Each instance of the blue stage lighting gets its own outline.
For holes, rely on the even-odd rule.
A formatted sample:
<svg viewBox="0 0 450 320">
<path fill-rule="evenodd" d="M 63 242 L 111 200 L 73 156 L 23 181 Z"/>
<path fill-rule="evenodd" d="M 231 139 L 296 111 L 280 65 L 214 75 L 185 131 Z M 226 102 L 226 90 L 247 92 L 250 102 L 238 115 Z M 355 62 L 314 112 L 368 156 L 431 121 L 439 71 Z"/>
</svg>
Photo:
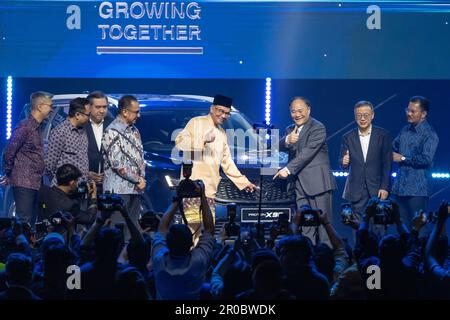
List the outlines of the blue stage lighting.
<svg viewBox="0 0 450 320">
<path fill-rule="evenodd" d="M 269 77 L 266 78 L 265 98 L 265 121 L 267 124 L 271 124 L 271 78 Z"/>
<path fill-rule="evenodd" d="M 12 99 L 13 85 L 13 81 L 11 76 L 7 76 L 7 90 L 6 94 L 7 98 L 6 115 L 6 139 L 9 139 L 11 135 L 12 127 Z"/>
</svg>

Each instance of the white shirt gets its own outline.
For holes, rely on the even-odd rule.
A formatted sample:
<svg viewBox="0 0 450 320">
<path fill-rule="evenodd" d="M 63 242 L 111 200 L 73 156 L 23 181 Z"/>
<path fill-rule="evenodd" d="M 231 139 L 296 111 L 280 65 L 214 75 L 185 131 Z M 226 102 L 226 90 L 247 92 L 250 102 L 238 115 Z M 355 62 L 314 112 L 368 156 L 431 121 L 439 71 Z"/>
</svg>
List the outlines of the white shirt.
<svg viewBox="0 0 450 320">
<path fill-rule="evenodd" d="M 97 124 L 91 120 L 90 120 L 93 131 L 98 149 L 100 152 L 101 147 L 101 143 L 103 134 L 103 127 L 104 121 L 103 121 L 99 124 Z"/>
<path fill-rule="evenodd" d="M 367 134 L 363 135 L 358 128 L 359 137 L 363 153 L 364 161 L 365 163 L 366 161 L 368 150 L 372 128 L 371 126 Z"/>
</svg>

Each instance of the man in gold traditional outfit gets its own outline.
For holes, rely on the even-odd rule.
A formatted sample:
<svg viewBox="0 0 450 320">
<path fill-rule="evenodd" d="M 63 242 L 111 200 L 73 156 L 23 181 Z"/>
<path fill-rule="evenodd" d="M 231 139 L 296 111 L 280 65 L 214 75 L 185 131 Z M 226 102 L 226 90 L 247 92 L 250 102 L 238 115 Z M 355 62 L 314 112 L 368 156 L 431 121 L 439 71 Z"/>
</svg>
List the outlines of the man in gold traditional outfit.
<svg viewBox="0 0 450 320">
<path fill-rule="evenodd" d="M 185 153 L 191 151 L 191 158 L 193 163 L 191 180 L 202 180 L 205 186 L 205 192 L 209 205 L 214 213 L 214 200 L 221 177 L 219 171 L 221 166 L 223 171 L 232 182 L 241 190 L 245 189 L 248 192 L 253 192 L 256 186 L 247 179 L 238 169 L 232 159 L 230 149 L 227 140 L 227 136 L 225 131 L 221 126 L 231 115 L 231 111 L 232 99 L 221 95 L 216 95 L 208 115 L 195 117 L 190 120 L 185 127 L 178 135 L 175 140 L 177 148 Z M 198 198 L 188 198 L 183 200 L 184 211 L 190 227 L 195 233 L 195 239 L 200 235 L 200 228 L 201 222 L 199 212 L 200 202 Z"/>
</svg>

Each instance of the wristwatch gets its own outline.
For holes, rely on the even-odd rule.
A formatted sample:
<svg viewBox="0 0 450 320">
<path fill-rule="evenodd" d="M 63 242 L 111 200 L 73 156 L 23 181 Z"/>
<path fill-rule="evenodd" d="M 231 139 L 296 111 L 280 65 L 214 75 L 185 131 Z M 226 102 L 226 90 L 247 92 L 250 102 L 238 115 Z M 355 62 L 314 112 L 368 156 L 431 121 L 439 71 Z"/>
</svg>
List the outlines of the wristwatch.
<svg viewBox="0 0 450 320">
<path fill-rule="evenodd" d="M 403 155 L 401 158 L 401 161 L 405 161 L 406 159 L 405 155 L 404 157 Z"/>
</svg>

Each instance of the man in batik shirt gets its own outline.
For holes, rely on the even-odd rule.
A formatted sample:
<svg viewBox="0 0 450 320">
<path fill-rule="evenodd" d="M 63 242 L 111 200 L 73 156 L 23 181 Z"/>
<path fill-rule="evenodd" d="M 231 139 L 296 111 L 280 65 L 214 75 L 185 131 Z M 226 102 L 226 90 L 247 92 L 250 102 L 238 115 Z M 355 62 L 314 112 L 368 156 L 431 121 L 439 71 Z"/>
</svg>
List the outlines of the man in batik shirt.
<svg viewBox="0 0 450 320">
<path fill-rule="evenodd" d="M 15 201 L 17 217 L 24 223 L 29 223 L 33 225 L 35 218 L 37 206 L 37 195 L 41 184 L 45 166 L 44 159 L 43 140 L 40 134 L 41 123 L 48 117 L 52 109 L 52 94 L 40 91 L 32 94 L 30 98 L 31 108 L 31 112 L 28 118 L 21 121 L 16 127 L 4 153 L 3 160 L 3 165 L 5 176 L 2 180 L 2 184 L 8 184 L 12 186 L 13 196 Z"/>
<path fill-rule="evenodd" d="M 137 223 L 140 212 L 140 195 L 146 187 L 144 153 L 140 134 L 138 129 L 134 125 L 137 120 L 140 116 L 140 108 L 139 103 L 135 97 L 130 95 L 125 95 L 119 100 L 118 107 L 118 114 L 116 118 L 107 128 L 103 136 L 102 142 L 105 164 L 105 174 L 103 188 L 104 192 L 109 192 L 119 194 L 123 199 L 129 215 L 134 223 Z M 123 221 L 122 215 L 114 214 L 112 217 L 113 222 Z M 125 229 L 125 238 L 129 239 L 129 231 Z"/>
</svg>

